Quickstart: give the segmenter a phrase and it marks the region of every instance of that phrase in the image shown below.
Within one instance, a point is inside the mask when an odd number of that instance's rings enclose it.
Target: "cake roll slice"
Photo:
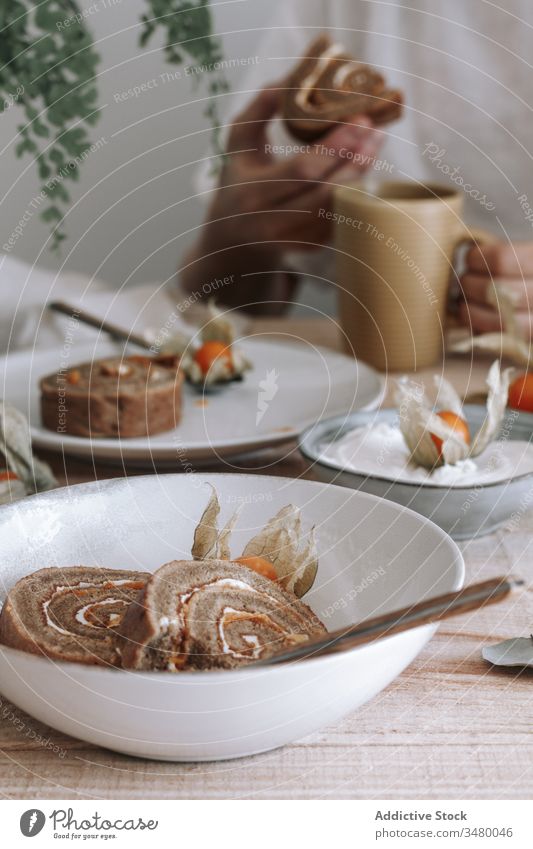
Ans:
[[[274,582],[237,563],[221,560],[173,561],[158,569],[147,583],[137,604],[131,606],[124,617],[121,629],[123,640],[121,652],[123,666],[131,669],[177,671],[234,668],[269,656],[326,631],[323,625],[308,606]]]
[[[149,573],[98,567],[73,566],[62,568],[45,568],[22,578],[8,594],[0,615],[0,642],[14,648],[64,661],[72,661],[89,664],[120,666],[120,658],[118,629],[130,604],[136,600],[149,577]]]
[[[44,427],[58,433],[94,438],[113,437],[130,438],[147,436],[174,429],[181,421],[183,373],[179,367],[180,358],[171,354],[152,357],[140,355],[102,359],[80,364],[45,377],[40,381],[41,399],[41,416]]]
[[[367,115],[377,125],[385,124],[400,117],[402,111],[403,97],[400,91],[387,88],[383,75],[369,66],[357,61],[324,34],[315,39],[309,46],[305,54],[290,74],[287,80],[282,105],[282,112],[286,125],[293,136],[304,141],[312,141],[317,139],[338,123],[346,121],[356,115]]]

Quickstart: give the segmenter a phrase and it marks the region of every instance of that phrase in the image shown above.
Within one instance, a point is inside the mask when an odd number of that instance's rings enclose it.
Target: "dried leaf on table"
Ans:
[[[27,419],[19,410],[4,401],[0,401],[0,454],[4,459],[7,470],[15,474],[24,488],[25,495],[47,490],[57,486],[57,482],[49,466],[33,456],[32,452],[30,431]]]
[[[533,667],[533,637],[525,638],[518,638],[506,640],[496,644],[483,648],[482,653],[483,658],[494,665],[500,666],[521,667]]]

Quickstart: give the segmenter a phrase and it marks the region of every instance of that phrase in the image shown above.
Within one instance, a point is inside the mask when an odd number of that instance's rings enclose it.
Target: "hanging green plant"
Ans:
[[[18,125],[18,136],[15,151],[17,158],[29,154],[35,159],[42,190],[31,202],[32,210],[38,210],[41,218],[52,226],[51,248],[57,250],[65,237],[64,216],[70,198],[66,182],[79,179],[79,168],[92,150],[90,134],[99,117],[96,77],[99,57],[86,24],[87,16],[75,0],[0,0],[0,110],[22,107],[26,121]],[[147,12],[142,16],[141,47],[160,27],[165,33],[164,55],[169,63],[180,64],[189,61],[206,71],[208,102],[206,113],[212,124],[218,151],[219,127],[216,102],[217,95],[228,90],[228,85],[220,69],[222,55],[219,40],[214,36],[209,0],[147,0]]]
[[[220,41],[213,35],[212,17],[208,0],[147,0],[150,12],[142,17],[144,28],[140,38],[141,47],[145,45],[159,27],[165,31],[164,53],[168,63],[181,65],[190,60],[194,66],[190,75],[195,83],[206,73],[208,98],[205,114],[209,120],[213,131],[213,146],[216,153],[220,155],[222,151],[220,140],[220,121],[218,113],[218,96],[229,90],[229,85],[220,68],[223,58]]]

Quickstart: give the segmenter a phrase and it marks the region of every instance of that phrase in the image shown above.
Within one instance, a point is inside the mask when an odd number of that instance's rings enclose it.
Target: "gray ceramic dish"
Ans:
[[[397,413],[393,408],[370,412],[359,412],[327,419],[305,430],[300,439],[300,452],[313,463],[313,469],[321,481],[335,483],[383,497],[410,508],[432,520],[455,539],[460,540],[488,533],[512,519],[518,520],[528,507],[533,505],[533,473],[519,474],[502,482],[449,488],[442,486],[395,481],[391,478],[365,475],[343,469],[341,464],[322,458],[321,454],[325,445],[339,439],[352,429],[372,423],[397,424]],[[501,439],[529,441],[533,439],[533,415],[509,411],[501,430]],[[464,410],[471,430],[475,432],[481,424],[485,415],[485,406],[465,405]]]

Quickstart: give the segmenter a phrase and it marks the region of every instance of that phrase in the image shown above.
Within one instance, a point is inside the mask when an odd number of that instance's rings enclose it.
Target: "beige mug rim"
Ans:
[[[412,207],[416,205],[439,205],[456,200],[462,200],[462,192],[447,185],[436,183],[425,183],[421,185],[415,181],[404,180],[386,181],[379,184],[377,190],[373,190],[366,187],[359,181],[355,180],[341,186],[337,186],[334,193],[336,198],[342,199],[349,198],[353,200],[357,197],[355,202],[360,206],[380,206],[384,207],[391,206],[405,206]],[[385,189],[394,187],[411,188],[429,192],[435,194],[425,197],[397,197],[393,195],[384,197],[376,193]]]

